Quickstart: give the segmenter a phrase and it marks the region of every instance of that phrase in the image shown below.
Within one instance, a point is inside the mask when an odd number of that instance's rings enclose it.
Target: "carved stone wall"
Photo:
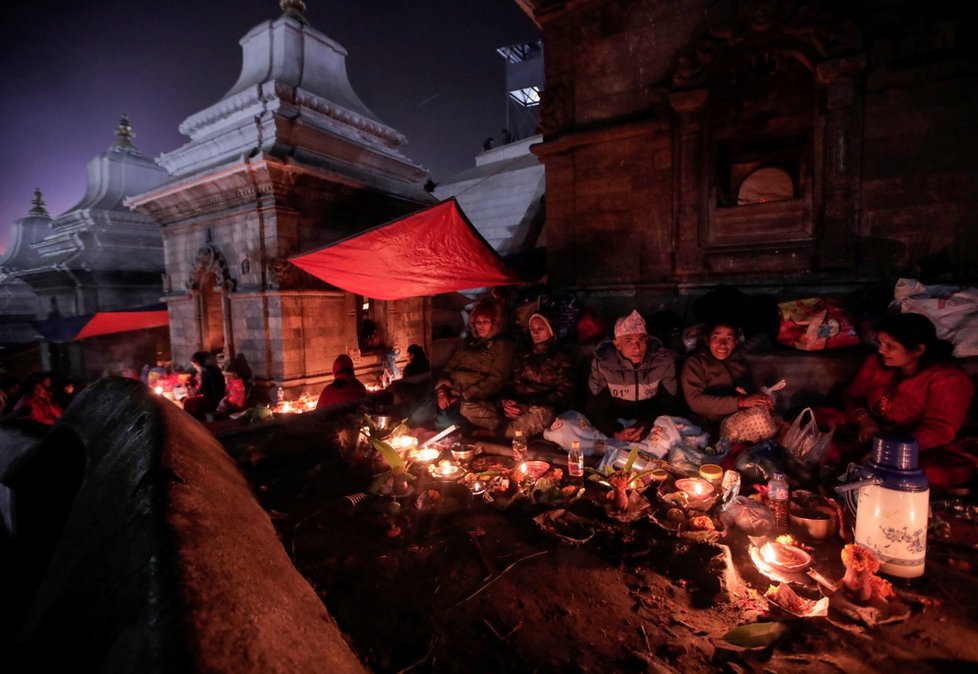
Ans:
[[[533,3],[547,48],[546,95],[540,118],[545,141],[534,150],[546,164],[550,280],[558,286],[629,294],[642,287],[669,293],[726,282],[744,286],[855,286],[918,269],[962,279],[973,278],[978,265],[978,228],[973,226],[978,182],[978,154],[965,150],[961,139],[978,137],[978,44],[967,36],[967,2],[950,2],[929,13],[913,2],[798,3],[778,0],[673,3],[662,0],[595,0],[581,3]],[[737,205],[737,189],[756,169],[775,168],[791,179],[791,197]]]

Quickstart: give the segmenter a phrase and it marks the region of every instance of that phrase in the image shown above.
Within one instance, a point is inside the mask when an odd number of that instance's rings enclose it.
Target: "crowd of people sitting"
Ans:
[[[648,437],[657,417],[681,417],[718,440],[723,419],[753,407],[774,413],[776,400],[770,393],[755,386],[738,322],[727,319],[703,326],[697,346],[687,355],[668,348],[651,333],[644,317],[636,310],[616,320],[610,335],[586,355],[586,377],[575,374],[575,358],[557,339],[551,318],[538,310],[511,329],[499,302],[479,301],[470,313],[469,332],[433,383],[421,388],[397,389],[396,399],[412,425],[440,429],[453,425],[476,437],[512,438],[517,430],[527,437],[542,436],[566,449],[566,436],[548,431],[564,422],[589,427],[593,436],[634,443]],[[928,473],[951,456],[966,421],[974,391],[972,380],[951,355],[949,344],[937,338],[933,324],[924,315],[889,314],[877,325],[878,352],[869,355],[837,400],[827,400],[814,411],[820,425],[838,427],[828,459],[855,460],[867,452],[873,435],[895,433],[916,439],[922,452],[921,464]]]
[[[43,371],[31,374],[20,382],[8,376],[0,377],[0,422],[23,420],[52,427],[75,396],[76,381],[69,377],[56,377],[52,372]]]

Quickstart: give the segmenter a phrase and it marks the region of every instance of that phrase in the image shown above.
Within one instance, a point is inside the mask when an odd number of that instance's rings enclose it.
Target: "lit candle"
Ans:
[[[438,471],[441,475],[446,476],[451,475],[455,470],[455,469],[448,460],[442,460],[439,464]]]
[[[699,478],[685,478],[676,481],[676,488],[687,496],[687,500],[690,507],[701,508],[709,505],[715,490],[713,486],[708,482]]]
[[[527,466],[525,462],[521,462],[519,467],[521,475],[520,476],[520,482],[525,483],[527,479],[528,473]]]
[[[417,438],[409,435],[402,435],[391,438],[390,444],[396,451],[400,452],[417,447],[418,442]]]
[[[427,463],[436,459],[441,454],[440,450],[432,448],[428,448],[424,449],[416,450],[412,453],[413,460],[422,463]]]
[[[154,388],[156,395],[162,395],[163,391],[163,390],[162,386],[158,386]]]

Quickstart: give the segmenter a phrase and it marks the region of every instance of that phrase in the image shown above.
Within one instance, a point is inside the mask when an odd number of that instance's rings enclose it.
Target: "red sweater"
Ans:
[[[900,370],[883,366],[877,356],[873,355],[864,362],[846,391],[848,401],[847,410],[850,420],[854,421],[853,412],[860,408],[867,408],[883,430],[906,433],[918,441],[920,449],[925,450],[944,445],[954,440],[966,417],[974,391],[972,381],[961,368],[952,363],[931,365],[902,380]],[[882,401],[885,395],[889,402]]]

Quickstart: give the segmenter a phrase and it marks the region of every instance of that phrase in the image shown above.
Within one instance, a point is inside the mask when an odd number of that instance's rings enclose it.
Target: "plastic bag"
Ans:
[[[573,441],[578,441],[585,456],[590,456],[593,452],[593,448],[596,440],[604,440],[610,444],[613,439],[608,438],[600,431],[593,426],[584,414],[574,410],[568,410],[557,417],[552,423],[550,427],[544,430],[543,437],[547,440],[555,443],[566,451],[571,448]]]
[[[806,407],[796,418],[786,433],[781,444],[798,459],[809,465],[814,465],[821,462],[831,444],[832,438],[836,427],[831,423],[827,432],[822,432],[817,425],[812,408]]]
[[[831,298],[808,298],[778,304],[781,315],[781,322],[776,340],[786,346],[802,350],[820,350],[860,345],[860,340],[852,317],[839,300]]]
[[[894,295],[902,313],[918,313],[927,317],[935,326],[938,338],[949,341],[954,345],[953,355],[958,358],[978,355],[978,288],[971,287],[963,288],[941,285],[926,286],[913,279],[899,279],[895,288]]]
[[[745,483],[766,483],[772,476],[774,472],[784,473],[792,487],[809,483],[812,478],[812,472],[810,468],[797,459],[783,447],[772,441],[765,441],[749,448],[740,453],[735,460],[735,468],[741,475]]]
[[[763,407],[749,407],[733,414],[724,419],[720,427],[720,437],[733,443],[739,443],[743,442],[754,443],[772,438],[777,432],[777,427],[769,411]]]
[[[717,443],[717,449],[711,452],[710,448],[701,448],[697,446],[684,444],[673,447],[669,452],[668,459],[673,468],[678,472],[687,475],[697,475],[700,466],[706,463],[719,463],[726,452],[725,448],[730,446],[726,443]]]
[[[735,496],[725,508],[720,513],[720,519],[727,529],[734,527],[741,529],[749,536],[767,536],[775,527],[775,516],[769,509],[757,502],[743,496]]]

